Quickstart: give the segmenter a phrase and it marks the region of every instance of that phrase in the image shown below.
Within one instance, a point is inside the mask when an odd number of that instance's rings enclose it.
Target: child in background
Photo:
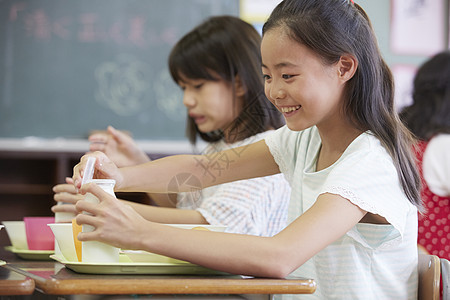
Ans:
[[[450,260],[450,146],[450,52],[448,50],[437,54],[425,62],[419,69],[415,77],[413,87],[413,104],[403,109],[400,115],[402,119],[419,140],[415,148],[418,166],[422,176],[423,182],[421,194],[427,213],[419,216],[418,243],[426,252]]]
[[[263,138],[270,132],[284,124],[282,116],[270,103],[264,95],[263,82],[260,71],[260,47],[261,37],[251,25],[235,17],[229,16],[217,16],[205,21],[183,37],[172,49],[169,59],[169,66],[173,79],[183,89],[183,102],[188,111],[188,126],[187,131],[190,141],[195,145],[197,135],[210,144],[204,152],[210,155],[219,151],[246,145]],[[189,193],[167,194],[151,194],[152,199],[161,206],[176,206],[183,209],[164,208],[131,202],[126,202],[148,220],[164,223],[207,224],[228,226],[227,231],[262,236],[272,236],[285,227],[290,190],[289,186],[282,174],[218,185]],[[102,150],[120,166],[128,166],[148,161],[147,155],[140,150],[130,136],[109,126],[108,131],[111,135],[99,134],[90,137],[91,150]],[[81,197],[74,194],[73,184],[55,186],[55,200],[74,204]],[[188,179],[185,172],[181,170],[167,184],[169,189],[177,190],[176,184]],[[53,207],[53,212],[75,208],[74,206],[58,205]]]
[[[78,234],[81,241],[96,240],[124,248],[145,250],[189,261],[196,264],[233,273],[265,277],[284,277],[290,274],[297,277],[313,278],[317,283],[316,292],[304,298],[311,299],[417,299],[417,209],[420,205],[420,177],[416,169],[411,148],[413,140],[410,133],[399,120],[394,108],[392,74],[381,56],[374,33],[366,13],[358,4],[341,0],[285,0],[277,6],[264,26],[261,48],[266,97],[283,113],[287,124],[260,141],[240,148],[220,152],[218,156],[228,158],[226,162],[216,161],[222,168],[214,177],[204,171],[212,159],[206,155],[187,155],[167,157],[133,167],[119,168],[102,152],[88,154],[75,166],[73,180],[82,193],[92,192],[102,200],[97,206],[80,200],[76,206],[79,211],[85,211],[93,215],[79,214],[76,219],[78,224],[90,224],[97,228],[93,232]],[[94,184],[80,185],[88,156],[96,157],[95,178],[115,178],[117,191],[139,191],[166,192],[168,181],[180,171],[188,172],[206,186],[283,172],[292,188],[287,227],[272,238],[202,231],[184,230],[148,221]]]

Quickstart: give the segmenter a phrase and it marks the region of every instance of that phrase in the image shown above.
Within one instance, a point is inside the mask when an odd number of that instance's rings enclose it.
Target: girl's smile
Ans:
[[[289,117],[295,114],[301,107],[301,105],[296,105],[298,106],[282,107],[277,108],[283,113],[284,117],[288,118]]]

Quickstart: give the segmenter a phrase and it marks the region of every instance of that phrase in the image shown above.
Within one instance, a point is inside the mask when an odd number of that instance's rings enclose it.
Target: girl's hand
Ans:
[[[72,178],[66,177],[66,184],[58,184],[53,187],[54,195],[54,200],[57,202],[63,202],[65,205],[55,205],[50,209],[55,213],[60,212],[64,212],[77,213],[75,205],[77,202],[83,199],[83,195],[79,194],[73,184]]]
[[[78,213],[76,220],[78,224],[87,224],[96,228],[91,232],[80,233],[77,238],[81,241],[89,241],[94,240],[109,244],[121,248],[135,250],[139,248],[146,230],[149,226],[149,222],[141,216],[130,206],[125,204],[106,192],[94,183],[90,183],[83,185],[80,191],[83,195],[88,192],[93,194],[100,200],[99,204],[90,203],[83,200],[77,202],[76,207]],[[82,210],[92,215],[82,214]]]
[[[99,151],[103,152],[119,167],[124,167],[136,165],[150,161],[150,160],[146,153],[140,149],[131,136],[124,132],[116,129],[109,125],[106,132],[101,132],[93,134],[89,136],[90,146],[90,151]]]
[[[114,179],[116,182],[115,188],[120,187],[123,180],[122,174],[117,166],[102,152],[96,151],[97,152],[90,153],[83,156],[78,164],[74,167],[74,171],[72,179],[74,183],[75,188],[80,189],[88,157],[95,157],[96,159],[94,167],[94,179]]]

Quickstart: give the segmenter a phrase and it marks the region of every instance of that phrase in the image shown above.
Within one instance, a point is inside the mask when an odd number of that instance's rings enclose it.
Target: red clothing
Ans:
[[[419,214],[418,235],[418,244],[422,246],[431,254],[436,255],[442,258],[450,259],[450,197],[442,197],[433,193],[429,188],[424,179],[423,172],[423,158],[428,142],[419,142],[415,150],[419,170],[423,183],[421,194],[422,200],[427,211],[424,215]]]

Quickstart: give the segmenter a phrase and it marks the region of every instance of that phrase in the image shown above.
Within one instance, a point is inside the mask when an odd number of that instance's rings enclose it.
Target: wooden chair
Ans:
[[[442,278],[443,294],[442,300],[450,300],[450,264],[449,260],[441,258],[440,260],[441,262],[441,274]]]
[[[433,255],[421,254],[419,252],[418,259],[418,272],[419,276],[418,287],[418,300],[440,300],[440,260],[438,256]]]

